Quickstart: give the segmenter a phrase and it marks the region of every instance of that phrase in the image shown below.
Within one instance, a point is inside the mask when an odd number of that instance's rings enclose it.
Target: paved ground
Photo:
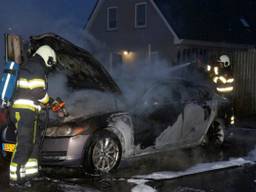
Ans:
[[[14,192],[18,191],[31,192],[64,192],[68,191],[75,192],[111,191],[115,192],[138,191],[138,187],[135,189],[136,184],[127,182],[128,179],[135,175],[148,174],[161,171],[180,171],[185,170],[197,164],[218,161],[227,160],[231,158],[247,156],[248,152],[253,150],[256,143],[256,130],[250,129],[232,129],[228,134],[224,147],[218,151],[207,151],[200,148],[190,149],[179,151],[175,151],[137,158],[123,163],[122,167],[113,174],[102,177],[87,177],[81,174],[77,170],[57,169],[45,169],[43,177],[33,182],[32,187],[24,189],[10,189],[8,186],[8,171],[3,163],[0,163],[0,192]],[[187,176],[176,179],[168,180],[150,181],[141,190],[151,192],[152,190],[174,192],[210,192],[214,191],[219,192],[225,191],[232,192],[251,192],[256,191],[256,165],[243,165],[245,166],[222,170],[214,171]]]

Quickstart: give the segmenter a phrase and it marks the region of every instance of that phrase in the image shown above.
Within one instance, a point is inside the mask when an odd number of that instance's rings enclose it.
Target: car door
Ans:
[[[211,111],[211,109],[207,106],[207,102],[208,98],[207,91],[202,87],[188,83],[184,83],[183,86],[182,97],[182,101],[184,104],[183,120],[182,135],[182,144],[186,145],[198,143],[202,137],[205,133],[206,129],[208,129],[209,123],[209,119]]]
[[[140,113],[136,116],[135,131],[135,143],[139,144],[143,148],[153,146],[156,148],[160,148],[168,144],[175,144],[180,141],[181,136],[182,118],[182,107],[180,103],[181,95],[178,88],[176,83],[172,82],[170,83],[163,83],[155,85],[151,89],[147,91],[142,100],[140,109]]]

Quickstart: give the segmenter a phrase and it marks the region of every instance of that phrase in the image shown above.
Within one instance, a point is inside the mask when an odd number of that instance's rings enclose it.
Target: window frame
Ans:
[[[114,31],[118,29],[118,7],[116,6],[110,6],[112,7],[108,7],[107,10],[107,31]],[[112,28],[111,26],[110,28],[110,11],[111,9],[115,9],[116,11],[116,27]]]
[[[148,13],[148,3],[146,2],[138,2],[140,3],[136,3],[135,6],[135,14],[134,23],[134,27],[139,29],[140,28],[145,28],[147,27],[148,15],[147,17]],[[138,25],[137,20],[138,22],[137,15],[138,17],[137,9],[140,5],[141,7],[141,5],[145,5],[145,24],[143,25]]]

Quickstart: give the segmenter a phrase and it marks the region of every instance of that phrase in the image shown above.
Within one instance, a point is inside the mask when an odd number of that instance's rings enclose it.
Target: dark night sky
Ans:
[[[46,32],[54,32],[59,34],[70,40],[79,41],[78,38],[83,32],[83,28],[91,11],[95,4],[96,0],[0,0],[1,4],[0,9],[0,50],[3,50],[3,34],[7,32],[8,33],[14,33],[19,34],[26,38],[29,36]],[[1,51],[0,56],[3,56],[3,51]]]
[[[78,29],[83,27],[92,8],[94,6],[95,0],[1,0],[0,13],[0,29],[2,33],[9,29],[14,30],[12,31],[25,34],[31,33],[35,33],[43,31],[47,31],[50,29],[55,30],[59,30],[58,26],[64,29],[65,28],[70,28],[71,26]]]

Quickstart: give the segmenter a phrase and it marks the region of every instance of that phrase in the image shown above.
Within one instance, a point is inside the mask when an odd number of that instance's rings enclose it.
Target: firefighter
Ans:
[[[215,67],[214,72],[213,80],[216,85],[216,90],[219,94],[229,98],[233,96],[234,86],[234,80],[232,70],[232,68],[229,57],[226,55],[221,55],[217,61],[218,65],[218,66]]]
[[[221,55],[217,60],[217,65],[214,69],[213,80],[216,86],[216,90],[218,94],[224,97],[228,100],[226,105],[224,105],[223,110],[224,112],[225,110],[225,117],[228,118],[228,122],[233,125],[235,122],[234,111],[233,107],[234,91],[234,80],[232,66],[230,60],[230,58],[226,55]]]
[[[17,139],[16,148],[13,154],[10,165],[10,185],[21,185],[38,174],[38,158],[40,138],[40,133],[37,126],[40,112],[49,103],[50,99],[47,92],[47,82],[46,77],[48,69],[52,67],[56,62],[56,55],[54,50],[49,45],[43,45],[37,49],[33,56],[25,63],[24,67],[21,68],[16,90],[12,106],[10,110],[10,119],[15,124],[17,132]]]

